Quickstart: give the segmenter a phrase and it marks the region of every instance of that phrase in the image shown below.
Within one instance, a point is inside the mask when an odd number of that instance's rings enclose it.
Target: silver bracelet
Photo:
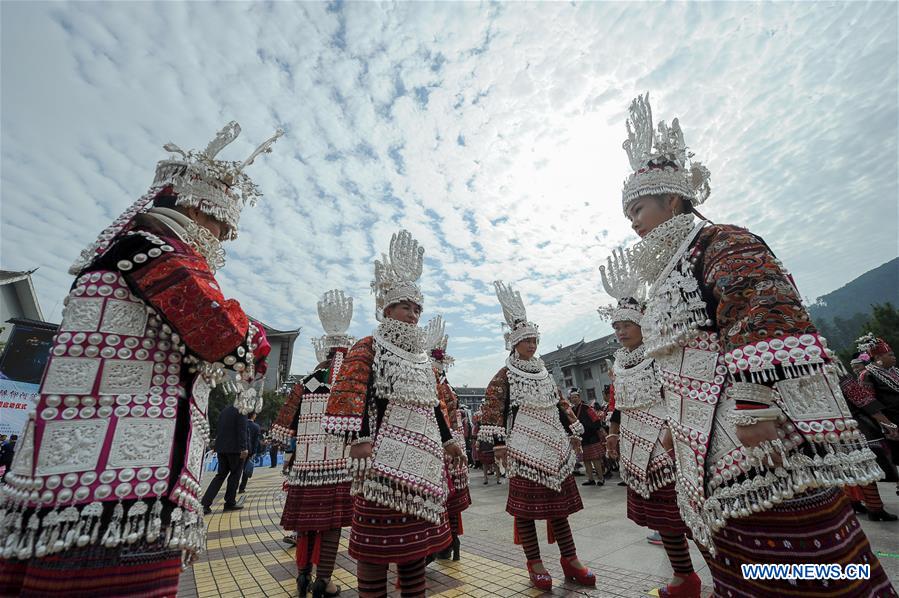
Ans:
[[[777,407],[768,407],[770,408],[747,410],[741,410],[732,412],[729,416],[731,423],[736,426],[745,426],[754,425],[760,422],[769,421],[777,421],[783,412]]]
[[[585,430],[583,425],[579,420],[577,422],[570,424],[571,435],[573,436],[575,435],[579,436],[583,434]]]
[[[445,448],[452,444],[456,444],[458,446],[454,438],[452,438],[444,442],[442,446]]]
[[[739,401],[746,401],[768,405],[773,405],[775,401],[775,393],[773,388],[760,384],[745,382],[734,382],[729,388],[729,394],[732,399]]]

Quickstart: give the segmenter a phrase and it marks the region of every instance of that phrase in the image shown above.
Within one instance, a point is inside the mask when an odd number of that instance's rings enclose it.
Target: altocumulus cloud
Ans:
[[[241,238],[231,245],[222,283],[250,312],[276,328],[304,327],[294,368],[302,372],[314,364],[307,337],[321,332],[313,304],[328,287],[344,288],[358,300],[351,333],[364,336],[375,324],[368,286],[373,261],[400,225],[410,229],[426,246],[426,316],[446,313],[455,384],[484,385],[501,362],[500,313],[492,293],[492,280],[503,277],[523,290],[546,347],[611,332],[595,315],[594,306],[604,302],[595,268],[612,247],[635,240],[620,212],[620,186],[627,173],[623,123],[630,98],[649,89],[657,118],[680,118],[689,145],[712,170],[713,194],[703,211],[711,220],[747,224],[768,240],[795,274],[806,297],[821,295],[897,254],[897,4],[848,3],[543,4],[375,3],[2,3],[2,268],[40,268],[35,280],[47,318],[57,319],[70,279],[65,270],[85,243],[147,188],[164,142],[200,148],[226,120],[239,119],[245,133],[226,153],[240,159],[279,125],[287,134],[251,171],[266,195],[259,207],[244,212]]]

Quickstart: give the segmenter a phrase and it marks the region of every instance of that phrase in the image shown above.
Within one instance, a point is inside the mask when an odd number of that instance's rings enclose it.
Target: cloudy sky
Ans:
[[[515,283],[526,297],[530,317],[541,325],[543,350],[611,332],[594,308],[607,301],[595,269],[613,246],[636,241],[620,211],[620,189],[629,167],[622,147],[627,104],[638,93],[650,91],[655,118],[679,117],[689,146],[711,170],[713,194],[701,211],[713,221],[746,224],[765,238],[796,276],[803,295],[813,300],[897,255],[897,4],[892,2],[674,3],[406,3],[78,3],[2,2],[2,233],[0,268],[18,270],[40,267],[34,279],[46,320],[59,321],[70,278],[65,272],[82,247],[148,187],[165,142],[201,149],[227,120],[238,119],[245,133],[221,157],[242,160],[278,126],[286,131],[272,152],[250,170],[266,196],[258,207],[244,212],[241,237],[228,247],[228,264],[219,276],[224,289],[256,317],[279,329],[303,327],[293,370],[306,371],[314,362],[309,337],[321,333],[314,302],[328,288],[343,288],[357,300],[351,333],[361,337],[373,329],[372,264],[399,226],[408,228],[425,246],[425,318],[443,313],[457,365],[450,373],[452,383],[483,386],[503,361],[500,311],[490,283],[498,277]]]

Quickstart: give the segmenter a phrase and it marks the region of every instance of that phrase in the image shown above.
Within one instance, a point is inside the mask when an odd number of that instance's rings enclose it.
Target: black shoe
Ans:
[[[240,510],[244,508],[243,504],[241,504],[235,503],[237,504],[230,505],[226,504],[223,508],[223,511],[233,511]]]
[[[203,511],[204,515],[207,515],[211,513],[212,511],[211,507],[206,505],[203,505]]]
[[[283,538],[283,542],[291,546],[296,546],[297,541],[296,537],[292,535],[288,535]]]
[[[458,536],[454,536],[453,540],[452,549],[452,561],[460,561],[460,540]]]
[[[449,546],[448,548],[437,553],[435,560],[439,559],[440,560],[449,560],[452,555],[452,546]]]
[[[595,486],[596,484],[597,483],[593,480],[589,480],[584,482],[580,485],[585,486]]]
[[[245,493],[245,489],[239,489],[238,492],[238,494],[243,494]]]
[[[601,479],[597,481],[596,485],[599,486],[604,486],[605,482],[605,480],[603,479]]]
[[[485,479],[483,483],[485,485],[489,484],[489,480],[487,480]]]
[[[897,521],[898,517],[897,516],[887,512],[884,510],[876,511],[872,511],[868,510],[868,519],[871,521],[881,521],[890,522]]]
[[[618,484],[617,482],[617,486],[621,486],[622,487],[627,486],[626,482],[622,481],[621,480]]]
[[[297,578],[297,589],[299,598],[305,598],[310,586],[311,576],[311,566],[303,570],[299,571]]]
[[[319,577],[312,586],[312,598],[330,598],[338,596],[341,592],[341,587],[338,585],[335,592],[327,592],[328,581]]]
[[[860,514],[868,513],[868,509],[859,501],[852,501],[851,504],[853,509],[855,513]]]

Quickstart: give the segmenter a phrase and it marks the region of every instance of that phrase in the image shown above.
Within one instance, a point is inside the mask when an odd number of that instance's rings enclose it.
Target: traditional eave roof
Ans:
[[[589,341],[582,340],[578,342],[541,355],[540,356],[550,369],[557,364],[561,367],[586,363],[610,356],[620,347],[614,334]]]
[[[486,387],[460,387],[454,386],[453,389],[456,393],[457,396],[484,396],[486,392]]]
[[[43,316],[31,276],[38,268],[28,271],[14,271],[0,270],[0,286],[9,284],[18,285],[15,291],[20,300],[23,304],[27,303],[26,296],[30,301],[30,303],[33,308],[38,321],[43,320]]]
[[[11,318],[5,322],[16,325],[20,325],[50,331],[56,331],[61,325],[28,318]]]
[[[262,325],[266,333],[267,337],[292,337],[296,338],[301,333],[301,327],[294,330],[278,330],[271,327],[260,321],[253,319],[253,321]]]
[[[294,342],[301,332],[301,327],[294,330],[277,330],[254,318],[250,317],[251,321],[262,326],[269,341],[277,340],[281,341],[279,357],[278,384],[282,385],[287,381],[292,362]]]
[[[14,271],[0,270],[0,285],[14,283],[27,278],[37,270],[37,267],[33,270],[27,271]]]

